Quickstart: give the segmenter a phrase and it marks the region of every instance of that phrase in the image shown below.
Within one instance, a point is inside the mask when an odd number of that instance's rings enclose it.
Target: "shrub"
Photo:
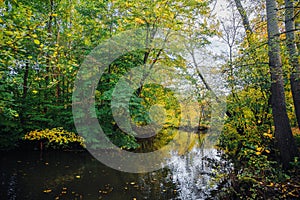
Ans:
[[[76,133],[65,131],[62,127],[58,127],[58,128],[40,130],[35,130],[28,133],[23,137],[24,140],[37,141],[41,142],[41,145],[45,146],[47,148],[51,148],[55,149],[60,148],[65,148],[70,147],[71,144],[75,144],[76,143],[83,147],[85,146],[84,144],[84,140],[81,136],[74,134]]]

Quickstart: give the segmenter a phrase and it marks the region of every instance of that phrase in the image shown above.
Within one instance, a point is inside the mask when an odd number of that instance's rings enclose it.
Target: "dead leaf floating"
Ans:
[[[42,192],[47,193],[49,193],[53,191],[51,189],[47,189]]]

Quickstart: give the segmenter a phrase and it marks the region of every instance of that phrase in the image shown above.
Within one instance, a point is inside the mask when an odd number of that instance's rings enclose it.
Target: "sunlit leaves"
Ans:
[[[9,119],[2,122],[21,127],[22,131],[15,133],[21,136],[33,130],[44,130],[49,127],[63,126],[67,130],[74,130],[70,109],[73,83],[80,65],[88,53],[95,47],[103,41],[123,31],[141,27],[148,30],[148,39],[153,39],[156,28],[164,28],[194,32],[201,34],[208,34],[204,18],[208,10],[207,1],[177,1],[137,1],[133,0],[127,1],[99,1],[53,0],[42,3],[38,0],[28,1],[21,0],[17,1],[6,0],[1,9],[0,24],[0,43],[1,51],[0,60],[1,72],[0,76],[5,78],[0,81],[6,86],[1,89],[0,111],[1,118]],[[109,104],[113,88],[120,77],[134,67],[143,64],[156,64],[165,65],[169,68],[162,73],[173,75],[176,73],[176,68],[185,68],[185,63],[180,56],[175,56],[178,52],[174,52],[172,56],[163,51],[157,59],[157,51],[152,49],[148,52],[142,50],[138,52],[133,52],[117,60],[111,67],[110,72],[104,75],[97,89],[96,98],[100,100],[98,113],[104,123],[109,125],[104,128],[115,143],[123,148],[134,148],[138,146],[133,138],[119,131],[110,115]],[[145,115],[141,116],[138,111],[146,113],[153,103],[151,99],[153,95],[151,92],[155,87],[145,87],[142,97],[132,98],[131,104],[137,108],[132,114],[135,121],[142,124],[150,121],[149,116]],[[177,110],[171,111],[177,104],[170,92],[159,89],[159,93],[163,94],[165,91],[166,96],[157,100],[164,104],[168,111],[168,120],[173,115],[177,115]],[[7,132],[16,132],[13,126],[8,128]],[[144,60],[146,53],[150,53],[148,59]],[[180,43],[174,49],[179,48]]]
[[[79,136],[74,133],[66,131],[61,127],[57,128],[54,128],[50,130],[48,129],[43,130],[39,131],[38,130],[32,131],[26,134],[23,139],[26,140],[33,140],[45,142],[47,147],[58,148],[56,147],[62,146],[60,147],[67,146],[69,142],[70,143],[77,143],[82,146],[84,147],[84,139],[80,136]]]
[[[39,45],[40,43],[40,41],[36,39],[34,41],[35,44]]]

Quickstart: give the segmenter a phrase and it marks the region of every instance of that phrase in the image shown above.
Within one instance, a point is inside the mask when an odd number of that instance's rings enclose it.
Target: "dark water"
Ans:
[[[205,199],[209,193],[210,178],[209,174],[211,170],[202,158],[207,154],[215,156],[216,152],[197,148],[193,148],[187,155],[179,156],[174,152],[169,160],[170,164],[168,168],[162,169],[158,171],[144,174],[134,174],[122,172],[112,169],[102,164],[91,156],[88,152],[55,152],[51,151],[41,153],[37,151],[19,152],[1,153],[0,181],[1,185],[0,192],[0,200],[7,200],[24,199],[36,200],[59,199],[85,199],[89,200],[102,199],[122,200],[163,199],[187,199],[191,200],[198,199]]]

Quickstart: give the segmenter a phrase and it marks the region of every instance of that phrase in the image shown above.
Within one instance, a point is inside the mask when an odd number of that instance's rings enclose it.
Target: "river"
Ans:
[[[195,144],[187,154],[179,155],[177,151],[172,151],[167,159],[167,167],[154,172],[136,174],[123,172],[112,169],[101,163],[93,157],[88,152],[60,151],[46,151],[42,152],[36,151],[20,151],[1,153],[0,178],[1,183],[0,196],[0,200],[40,200],[55,199],[78,200],[83,199],[90,200],[101,199],[124,200],[160,199],[164,200],[173,199],[192,200],[212,198],[209,191],[217,189],[213,181],[214,172],[206,158],[212,158],[218,160],[219,156],[218,152],[214,149],[202,148],[200,144]]]

